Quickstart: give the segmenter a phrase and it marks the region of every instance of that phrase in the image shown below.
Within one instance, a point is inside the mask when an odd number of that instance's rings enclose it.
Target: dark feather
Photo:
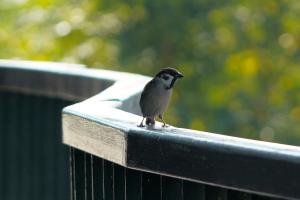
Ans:
[[[155,81],[157,80],[153,79],[149,82],[148,82],[144,88],[143,93],[142,91],[140,100],[139,104],[140,102],[140,107],[144,118],[145,117],[149,117],[146,109],[145,106],[148,102],[148,104],[150,103],[154,103],[155,101],[153,94],[154,93],[150,91],[154,89],[155,89]]]
[[[175,77],[179,74],[180,74],[176,69],[172,68],[166,68],[162,69],[158,74],[157,72],[156,77],[161,77],[162,74],[169,74]]]

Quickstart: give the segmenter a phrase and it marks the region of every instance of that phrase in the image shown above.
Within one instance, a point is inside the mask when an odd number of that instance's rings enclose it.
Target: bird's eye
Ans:
[[[169,76],[165,75],[164,75],[161,77],[165,80],[168,80],[169,78]]]

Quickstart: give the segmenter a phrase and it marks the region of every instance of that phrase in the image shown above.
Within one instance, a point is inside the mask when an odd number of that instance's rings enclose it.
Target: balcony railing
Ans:
[[[0,121],[1,147],[0,154],[2,163],[1,170],[0,195],[1,199],[58,199],[110,199],[145,200],[168,199],[172,200],[215,199],[300,199],[300,147],[271,143],[173,127],[163,128],[158,124],[151,128],[137,128],[140,121],[138,102],[142,88],[149,78],[140,75],[100,70],[94,70],[54,63],[44,63],[0,61]],[[60,112],[63,107],[62,118],[63,134],[60,130]],[[61,133],[64,144],[70,147],[68,151],[61,143]]]

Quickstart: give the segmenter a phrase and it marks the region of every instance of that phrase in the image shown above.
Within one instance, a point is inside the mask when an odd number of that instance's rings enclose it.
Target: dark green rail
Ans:
[[[40,62],[0,60],[0,200],[61,200],[70,199],[70,185],[69,154],[68,147],[62,145],[62,137],[61,112],[63,108],[80,100],[85,99],[100,92],[112,84],[112,81],[104,78],[94,73],[86,74],[82,66],[57,63]]]
[[[151,128],[138,128],[137,125],[140,121],[138,105],[138,100],[142,87],[150,78],[138,75],[100,70],[91,70],[55,63],[0,61],[0,200],[22,199],[27,200],[53,199],[90,200],[223,200],[300,199],[300,147],[268,143],[172,127],[163,130],[159,125]]]
[[[178,200],[267,200],[276,199],[238,191],[192,182],[177,178],[168,177],[126,168],[79,150],[71,148],[70,153],[71,158],[70,163],[72,171],[71,177],[72,189],[72,200],[78,199],[93,200]]]
[[[72,200],[82,199],[127,200],[236,200],[279,199],[300,199],[300,151],[299,147],[252,140],[174,127],[162,128],[158,122],[154,127],[137,127],[142,118],[132,113],[138,113],[138,101],[141,90],[147,79],[140,80],[140,76],[131,74],[120,80],[96,97],[64,108],[63,113],[63,142],[71,147],[71,156],[70,163],[72,170],[71,180],[72,184]]]
[[[1,199],[23,199],[34,200],[42,199],[46,200],[59,199],[64,200],[69,194],[69,181],[68,154],[67,147],[61,145],[61,132],[60,115],[62,108],[74,102],[41,96],[24,94],[13,92],[0,91],[0,136],[1,148],[0,152],[1,164],[1,172],[0,189]]]

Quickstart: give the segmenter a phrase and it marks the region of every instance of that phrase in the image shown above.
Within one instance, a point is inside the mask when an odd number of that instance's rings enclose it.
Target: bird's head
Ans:
[[[165,68],[156,74],[155,78],[157,78],[162,81],[162,82],[165,86],[166,89],[171,89],[174,85],[175,81],[179,78],[182,78],[183,76],[180,72],[173,68]]]

